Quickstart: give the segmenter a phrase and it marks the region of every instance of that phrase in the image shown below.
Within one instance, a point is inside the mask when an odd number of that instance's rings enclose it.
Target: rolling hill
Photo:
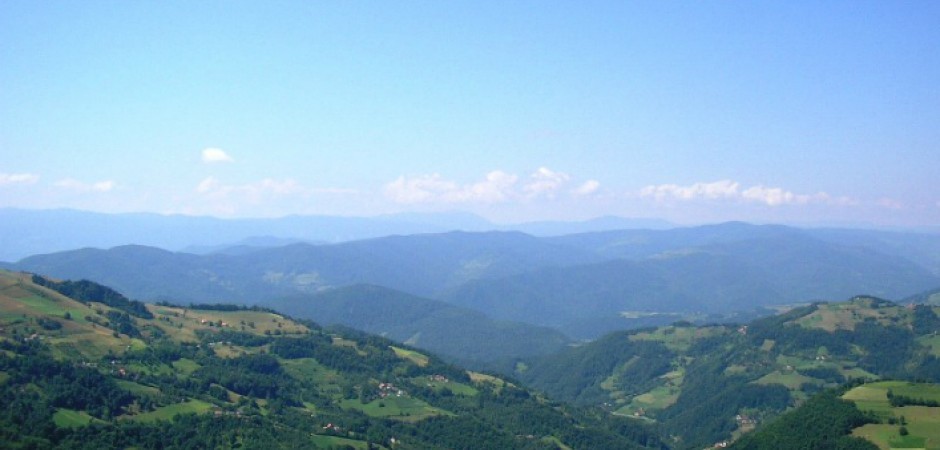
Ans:
[[[514,232],[463,233],[452,232],[439,234],[395,236],[330,245],[296,244],[238,254],[193,255],[140,246],[120,246],[109,250],[85,249],[28,257],[13,265],[19,270],[44,273],[63,278],[87,278],[112,286],[136,298],[183,302],[213,299],[251,303],[276,297],[286,293],[311,292],[324,288],[357,284],[375,284],[421,296],[432,297],[470,280],[519,273],[539,267],[576,264],[599,260],[593,255],[544,242],[538,238]]]
[[[651,428],[639,423],[553,403],[511,381],[445,364],[432,355],[370,335],[326,329],[263,309],[218,304],[207,309],[139,303],[103,286],[88,282],[61,282],[33,275],[1,271],[0,284],[0,439],[6,448],[417,448],[433,449],[528,448],[665,448]]]
[[[312,320],[325,325],[337,324],[350,327],[428,350],[448,359],[470,367],[488,366],[492,363],[549,354],[559,350],[571,343],[570,339],[554,329],[534,326],[519,322],[496,322],[480,312],[454,306],[444,302],[422,298],[375,285],[355,285],[309,294],[299,294],[270,301],[266,305],[295,317]]]
[[[256,304],[291,296],[362,284],[380,286],[424,298],[444,301],[485,314],[493,319],[553,327],[576,339],[593,339],[611,330],[668,323],[675,320],[714,321],[728,315],[766,313],[765,307],[863,294],[896,300],[940,286],[940,276],[934,273],[929,258],[913,249],[940,244],[940,236],[881,232],[859,233],[730,223],[665,230],[624,230],[541,238],[517,232],[457,232],[386,237],[326,245],[295,244],[200,255],[176,253],[150,247],[122,246],[108,250],[86,249],[27,257],[9,267],[71,279],[86,278],[109,285],[136,298],[180,303],[217,301]]]
[[[584,334],[585,326],[571,326],[594,318],[598,322],[620,316],[625,311],[669,313],[725,313],[830,298],[845,298],[862,293],[891,298],[900,298],[938,283],[938,278],[925,269],[903,258],[884,255],[863,247],[851,247],[828,243],[789,229],[757,227],[729,224],[730,230],[708,229],[697,242],[712,242],[706,245],[663,251],[664,244],[657,244],[653,250],[662,252],[637,259],[620,259],[576,267],[547,268],[493,280],[473,280],[454,292],[449,300],[455,304],[488,312],[492,317],[507,320],[525,320],[531,323],[556,327],[574,337],[595,339],[600,334]],[[593,242],[590,247],[603,254],[616,245]],[[734,231],[743,227],[743,240],[729,240]]]
[[[611,334],[593,342],[517,366],[517,377],[555,398],[580,404],[601,406],[614,413],[657,422],[683,448],[697,448],[735,438],[824,389],[836,387],[852,379],[913,379],[940,382],[940,308],[923,305],[908,307],[872,297],[858,297],[846,302],[815,304],[739,326],[717,325],[694,327],[687,323]]]

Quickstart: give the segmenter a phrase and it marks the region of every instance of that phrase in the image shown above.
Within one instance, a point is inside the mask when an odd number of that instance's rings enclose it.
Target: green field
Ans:
[[[918,338],[918,342],[926,346],[931,349],[931,354],[937,357],[940,357],[940,335],[934,335],[930,336],[925,336]]]
[[[398,357],[408,360],[412,362],[420,367],[426,367],[429,362],[429,358],[425,355],[419,352],[412,350],[391,346],[391,348]]]
[[[781,371],[777,370],[768,374],[753,382],[753,383],[765,385],[772,384],[780,384],[786,387],[790,390],[796,390],[800,389],[801,385],[805,383],[809,383],[820,384],[820,381],[814,378],[808,377],[792,370],[790,371]]]
[[[870,383],[856,387],[844,394],[843,398],[855,402],[860,410],[873,412],[883,419],[893,418],[898,421],[903,417],[908,436],[901,436],[900,432],[901,424],[869,424],[853,430],[853,435],[862,437],[873,442],[882,449],[918,448],[931,450],[940,448],[940,409],[921,406],[892,407],[888,401],[887,394],[889,389],[897,395],[930,400],[940,400],[940,385],[897,381],[883,381]]]
[[[700,339],[724,334],[728,332],[727,328],[718,326],[712,327],[685,327],[667,326],[648,332],[638,333],[630,336],[630,339],[636,341],[656,341],[661,342],[668,348],[675,351],[682,352],[687,351],[695,341]]]
[[[412,383],[418,386],[425,386],[430,388],[436,392],[449,391],[454,395],[465,396],[474,396],[478,395],[479,391],[470,385],[450,380],[446,381],[447,382],[434,380],[429,377],[419,377],[410,379]]]
[[[349,439],[340,437],[323,435],[311,435],[311,441],[319,447],[328,448],[342,448],[351,447],[357,449],[368,449],[368,443],[366,442]]]
[[[192,413],[199,414],[208,412],[214,405],[198,400],[192,399],[185,402],[161,407],[153,411],[128,417],[128,419],[140,422],[153,422],[161,420],[171,420],[176,414],[187,414]]]
[[[638,417],[643,417],[650,412],[664,409],[675,403],[678,398],[681,388],[674,386],[659,386],[646,393],[637,396],[631,399],[629,403],[615,411],[614,414],[625,416]]]
[[[85,426],[93,422],[105,423],[102,421],[95,418],[83,411],[76,411],[74,410],[61,408],[57,410],[53,416],[53,420],[56,426],[62,428],[69,428]]]
[[[184,378],[189,376],[201,367],[198,363],[190,359],[182,358],[178,360],[171,363],[176,372],[178,377]]]
[[[805,328],[818,328],[832,332],[839,329],[854,330],[857,324],[867,319],[873,319],[882,324],[890,324],[890,319],[898,316],[910,318],[910,313],[906,310],[897,306],[874,308],[872,299],[858,299],[844,303],[823,304],[819,306],[817,310],[797,320],[796,323]]]
[[[157,387],[148,386],[134,382],[125,380],[116,380],[117,385],[123,389],[135,394],[152,395],[156,395],[160,393],[160,391]]]
[[[342,398],[342,391],[341,384],[344,378],[339,373],[322,365],[314,359],[310,358],[299,358],[291,360],[283,360],[281,364],[285,371],[291,375],[300,379],[308,379],[319,386],[319,390],[324,393],[331,395],[334,399],[338,399]]]
[[[366,404],[362,404],[359,400],[353,399],[347,399],[340,402],[341,406],[345,409],[356,409],[371,417],[392,418],[407,421],[416,421],[435,416],[442,415],[452,415],[452,413],[433,407],[421,400],[405,396],[401,397],[388,396],[388,398],[375,400]]]

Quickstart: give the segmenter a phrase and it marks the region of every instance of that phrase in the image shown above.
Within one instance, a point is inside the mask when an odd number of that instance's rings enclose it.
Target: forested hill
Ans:
[[[490,319],[550,326],[574,339],[596,339],[607,331],[668,322],[681,318],[697,319],[746,313],[781,304],[845,298],[862,293],[895,300],[940,287],[940,236],[880,232],[874,233],[824,232],[786,227],[731,223],[669,230],[626,230],[541,238],[518,232],[454,232],[385,237],[327,245],[295,244],[265,248],[239,248],[202,255],[170,251],[133,244],[106,249],[89,248],[27,257],[8,267],[68,279],[87,279],[113,287],[135,299],[181,303],[210,301],[249,304],[365,284],[379,286],[420,297],[452,303],[487,315]]]
[[[0,271],[0,441],[4,448],[143,448],[405,448],[436,449],[665,448],[655,432],[643,423],[553,403],[510,380],[457,368],[429,355],[376,336],[326,329],[309,322],[300,322],[266,309],[219,305],[189,308],[138,303],[106,288],[86,282],[59,282],[27,274]]]
[[[491,361],[506,361],[556,352],[573,342],[558,330],[518,322],[496,321],[477,311],[452,305],[445,302],[422,298],[380,286],[368,285],[355,285],[307,294],[298,294],[271,301],[263,304],[296,317],[310,319],[322,324],[334,324],[347,326],[428,350],[451,361],[468,366],[492,366]]]
[[[836,387],[852,379],[913,379],[940,382],[940,308],[926,305],[904,306],[876,298],[858,297],[846,302],[814,304],[740,326],[719,325],[698,327],[680,323],[671,326],[610,334],[600,340],[541,359],[517,363],[517,377],[557,399],[584,405],[601,405],[615,415],[631,416],[657,422],[667,434],[674,436],[678,448],[700,448],[738,436],[824,389]]]

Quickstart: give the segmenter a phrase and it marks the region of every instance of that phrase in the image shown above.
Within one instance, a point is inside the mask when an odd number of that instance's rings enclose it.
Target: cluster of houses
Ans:
[[[391,383],[379,383],[379,394],[380,398],[386,398],[393,395],[397,397],[401,397],[407,393],[401,389],[400,389]]]
[[[200,324],[209,326],[228,327],[230,327],[228,323],[220,320],[218,321],[213,321],[209,320],[202,318],[204,319],[200,319]]]
[[[734,416],[736,421],[739,426],[752,426],[757,425],[758,421],[746,415],[739,415]]]
[[[449,383],[449,379],[446,376],[438,374],[434,374],[436,375],[429,375],[428,378],[429,382],[428,385],[429,387],[433,387],[435,382],[436,383]]]

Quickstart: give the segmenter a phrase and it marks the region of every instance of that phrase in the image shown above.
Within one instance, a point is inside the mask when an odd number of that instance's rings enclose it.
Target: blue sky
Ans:
[[[603,215],[666,218],[683,224],[733,220],[806,224],[837,223],[936,228],[940,216],[940,2],[874,2],[621,2],[520,1],[516,2],[246,2],[0,1],[0,207],[43,208],[66,207],[111,212],[143,211],[238,217],[267,217],[294,214],[372,215],[405,211],[470,211],[501,222],[553,219],[583,219]]]

